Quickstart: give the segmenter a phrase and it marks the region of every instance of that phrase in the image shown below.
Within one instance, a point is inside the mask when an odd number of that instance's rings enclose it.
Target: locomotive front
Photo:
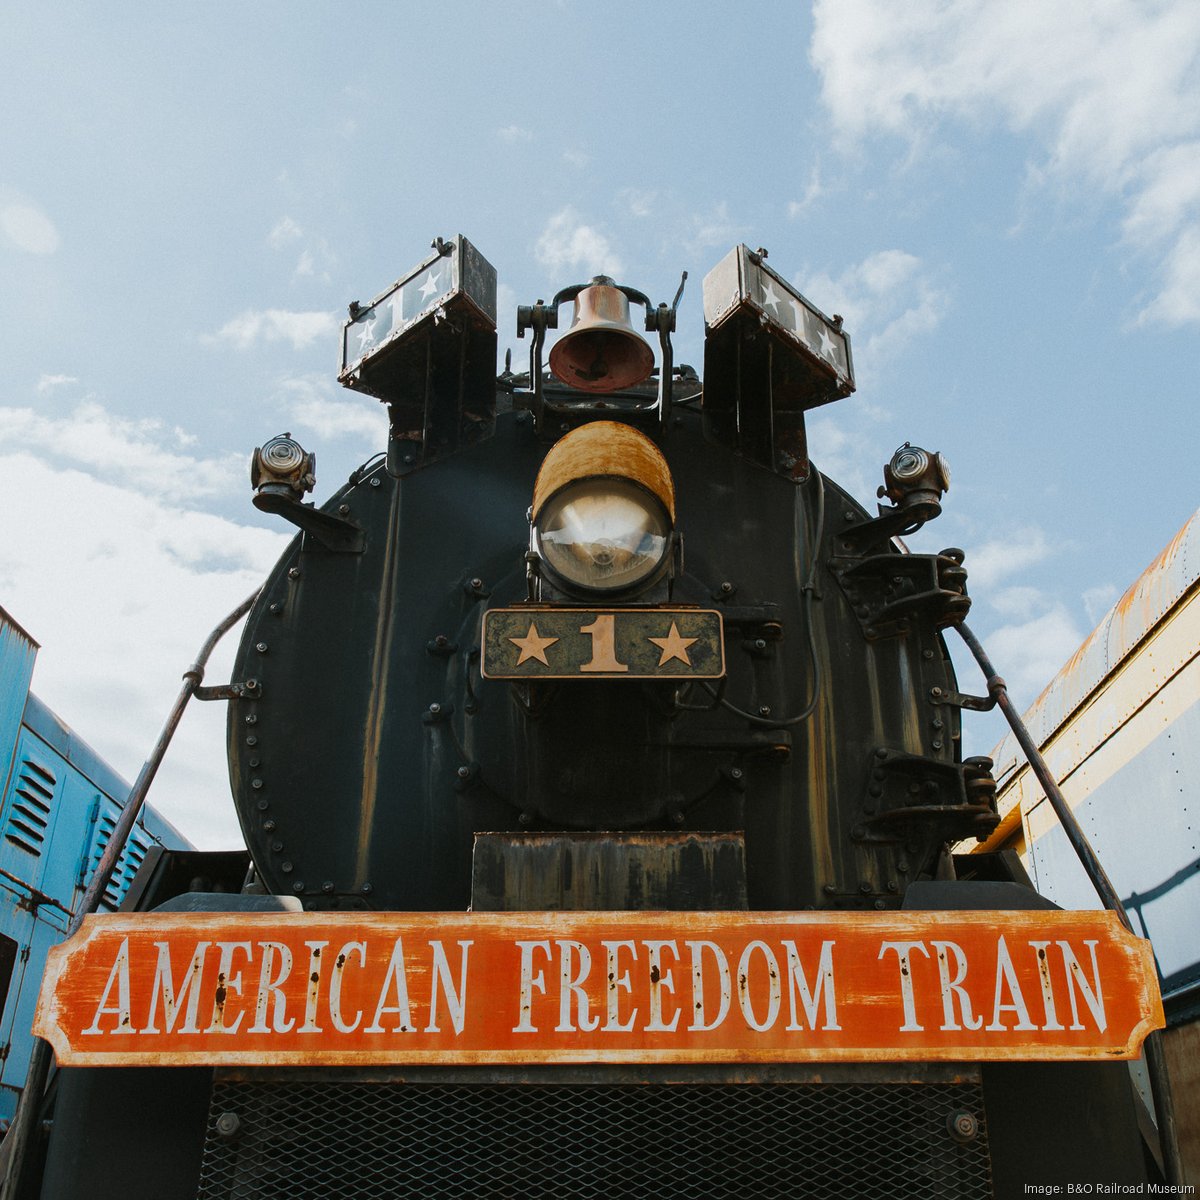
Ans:
[[[1146,1178],[1124,1064],[1161,1016],[1146,948],[1104,916],[1049,912],[1010,854],[954,856],[952,846],[997,824],[990,760],[961,757],[961,710],[988,703],[960,692],[942,636],[969,608],[962,551],[910,554],[899,539],[937,516],[951,477],[942,455],[905,443],[885,466],[878,511],[870,513],[808,460],[804,413],[854,391],[849,335],[743,245],[704,279],[704,378],[673,359],[677,307],[601,275],[518,310],[518,333],[530,341],[529,371],[496,375],[496,273],[467,239],[455,237],[369,303],[350,305],[339,379],[388,405],[388,445],[321,506],[309,504],[316,460],[287,433],[263,443],[252,460],[254,504],[299,528],[250,611],[227,695],[230,780],[252,867],[234,897],[159,866],[141,890],[140,912],[96,923],[56,960],[40,1020],[64,1067],[44,1194],[185,1197],[600,1196],[1005,1196],[1053,1178]],[[177,1165],[147,1169],[114,1114],[134,1106]],[[107,1192],[71,1147],[103,1139],[120,1165]],[[1065,1117],[1082,1085],[1090,1093],[1092,1126]],[[573,322],[545,352],[568,304]]]
[[[533,343],[529,375],[493,378],[476,367],[496,360],[484,265],[461,240],[355,314],[345,329],[343,382],[384,397],[392,420],[387,453],[317,511],[308,509],[272,454],[298,477],[304,451],[278,439],[258,452],[256,500],[306,528],[272,574],[248,622],[234,674],[256,686],[229,710],[230,773],[243,829],[264,885],[314,908],[461,909],[472,903],[472,857],[478,834],[520,834],[521,855],[543,853],[559,874],[596,839],[560,839],[551,851],[546,831],[636,833],[650,887],[680,838],[734,870],[721,884],[756,909],[898,908],[911,881],[934,876],[947,841],[988,832],[996,821],[987,761],[960,762],[958,691],[939,630],[968,610],[960,552],[902,556],[889,539],[935,515],[949,475],[941,456],[906,446],[888,468],[895,504],[874,518],[807,461],[803,411],[852,390],[849,338],[742,247],[705,281],[710,328],[704,392],[690,368],[672,369],[670,341],[676,310],[602,277],[519,312]],[[567,906],[547,893],[514,897],[510,883],[488,897],[508,908]],[[542,337],[572,301],[576,317],[542,369]],[[498,838],[478,850],[480,884],[515,845]],[[631,303],[659,334],[661,368],[629,318]],[[429,303],[425,316],[383,327],[422,288]]]

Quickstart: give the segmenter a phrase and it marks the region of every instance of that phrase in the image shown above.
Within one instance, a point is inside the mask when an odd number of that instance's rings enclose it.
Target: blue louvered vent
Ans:
[[[101,905],[111,911],[117,910],[152,843],[150,836],[142,829],[135,825],[103,894]],[[115,829],[118,814],[103,812],[98,818],[98,834],[91,861],[91,872],[95,871]]]
[[[5,833],[6,840],[32,855],[40,856],[47,836],[55,789],[56,777],[51,769],[27,756],[22,762],[14,790],[11,814]]]

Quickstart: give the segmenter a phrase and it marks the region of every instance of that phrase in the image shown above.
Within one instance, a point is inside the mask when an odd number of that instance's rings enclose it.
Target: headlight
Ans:
[[[549,573],[570,590],[618,594],[658,580],[670,559],[674,512],[674,492],[668,467],[660,452],[648,438],[625,424],[603,421],[581,426],[555,444],[544,461],[535,486],[533,512],[534,545]]]
[[[632,587],[654,573],[662,563],[670,547],[670,525],[660,504],[637,484],[621,479],[585,480],[565,488],[546,504],[536,529],[537,547],[550,571],[568,583],[591,590],[616,591]]]

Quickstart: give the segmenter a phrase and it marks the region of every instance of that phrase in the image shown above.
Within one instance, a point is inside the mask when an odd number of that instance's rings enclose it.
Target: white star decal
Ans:
[[[428,301],[431,295],[437,294],[440,289],[437,287],[437,281],[440,276],[440,271],[436,273],[429,271],[422,285],[419,290],[423,300]]]
[[[763,289],[764,301],[764,307],[770,309],[778,309],[781,302],[780,296],[775,292],[772,279],[767,278]]]
[[[374,317],[363,325],[358,335],[359,349],[363,350],[374,343],[374,331],[375,319]]]
[[[836,365],[837,359],[837,349],[836,344],[830,336],[827,329],[823,327],[820,334],[820,340],[819,353],[825,358]]]

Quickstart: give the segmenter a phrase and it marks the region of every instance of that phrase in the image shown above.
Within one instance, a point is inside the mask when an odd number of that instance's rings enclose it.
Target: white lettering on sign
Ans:
[[[52,993],[56,1027],[39,1011],[37,1028],[66,1029],[80,1061],[253,1061],[256,1054],[276,1055],[272,1061],[423,1061],[432,1053],[463,1061],[551,1061],[561,1053],[573,1061],[799,1060],[818,1056],[862,1061],[879,1049],[893,1057],[1132,1057],[1154,1016],[1138,1006],[1154,976],[1149,950],[1101,917],[1058,913],[999,920],[906,917],[892,922],[848,913],[816,917],[719,914],[552,914],[467,916],[369,915],[353,923],[332,917],[311,925],[220,917],[205,923],[170,917],[144,930],[125,917],[93,922],[94,934],[57,953],[85,964]]]
[[[984,1026],[982,1014],[975,1014],[967,987],[969,964],[963,949],[953,941],[930,940],[936,962],[943,1018],[942,1031],[983,1029],[988,1032],[1064,1030],[1058,1019],[1050,953],[1051,942],[1030,940],[1025,944],[1036,959],[1042,1004],[1039,1022],[1033,1019],[1016,966],[1003,933],[996,938],[994,949],[994,971],[989,989],[991,1020]],[[1071,1007],[1072,1031],[1088,1028],[1080,1019],[1079,996],[1083,1000],[1095,1029],[1102,1034],[1107,1028],[1104,997],[1096,951],[1097,941],[1091,938],[1084,941],[1090,952],[1091,973],[1089,978],[1069,941],[1055,941],[1062,966],[1062,978]],[[880,943],[879,960],[889,952],[896,954],[903,1019],[899,1032],[923,1032],[925,1027],[918,1021],[919,994],[914,953],[930,959],[930,949],[923,940],[885,941]]]

